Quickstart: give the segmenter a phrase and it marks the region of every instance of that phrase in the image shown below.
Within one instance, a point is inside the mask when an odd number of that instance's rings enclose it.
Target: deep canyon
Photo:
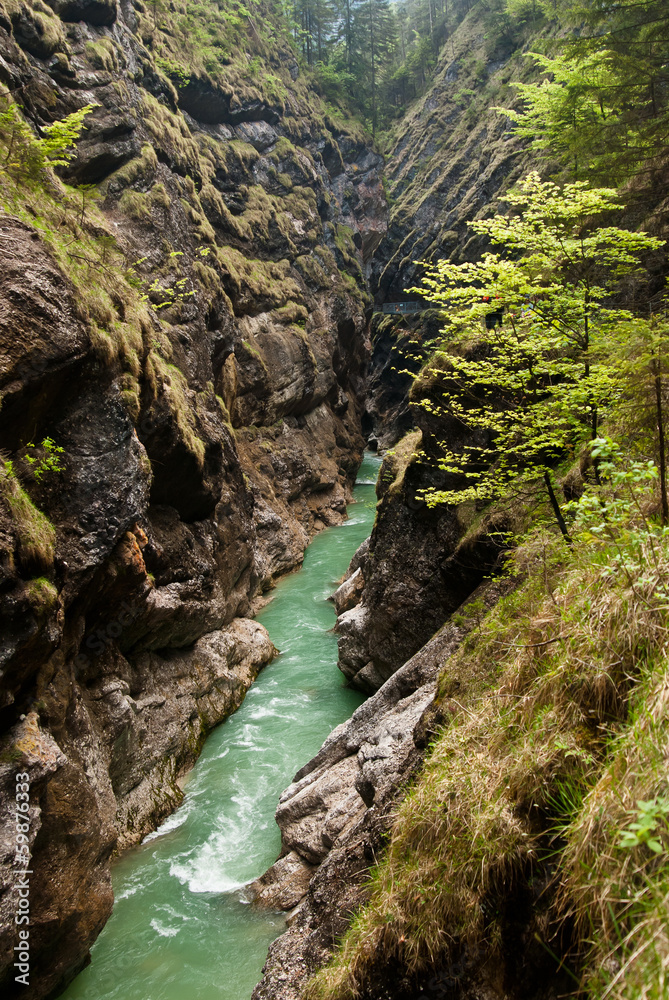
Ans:
[[[143,938],[142,925],[156,919],[169,940],[176,920],[204,920],[209,938],[194,951],[205,969],[207,949],[228,932],[223,905],[235,911],[229,947],[244,952],[247,932],[269,956],[262,972],[251,962],[220,996],[261,1000],[299,1000],[369,894],[369,871],[384,851],[398,809],[440,725],[478,693],[495,664],[469,674],[458,654],[479,619],[462,613],[464,604],[488,613],[519,581],[498,575],[514,512],[426,504],[421,492],[445,481],[433,462],[439,439],[462,440],[460,425],[411,406],[410,346],[435,334],[435,312],[399,320],[380,311],[417,283],[420,258],[474,259],[484,243],[466,229],[526,172],[532,156],[495,108],[507,83],[530,73],[517,45],[491,51],[476,3],[452,33],[423,92],[395,124],[386,157],[360,123],[325,99],[269,5],[256,5],[246,34],[217,5],[193,5],[193,28],[232,33],[231,50],[212,68],[175,16],[188,5],[117,0],[0,0],[0,88],[18,102],[33,130],[88,108],[75,154],[23,188],[6,181],[0,214],[0,987],[7,998],[153,996],[150,963],[134,995],[123,990],[123,970],[141,962],[126,943],[121,971],[106,939],[117,923],[147,951],[159,949],[159,937]],[[545,883],[528,875],[503,922],[505,959],[491,973],[479,948],[465,949],[453,980],[408,971],[399,950],[356,995],[371,1000],[448,996],[477,1000],[545,1000],[566,993],[570,982],[555,952],[536,945]],[[30,986],[16,984],[16,771],[28,776],[27,841],[30,859]],[[183,851],[180,886],[212,878],[204,897],[178,917],[166,911],[170,843]],[[217,858],[258,826],[266,838],[228,887],[216,881]],[[271,619],[286,591],[314,586],[318,624]],[[214,997],[215,982],[193,979],[156,987],[155,998]],[[277,716],[244,764],[233,762],[255,713]],[[154,909],[116,912],[87,971],[90,949],[113,914],[112,865],[124,904]],[[294,633],[300,633],[302,665],[314,655],[313,674],[292,674]],[[58,460],[36,478],[30,456],[56,447]],[[243,804],[247,782],[261,785],[262,815]],[[151,887],[142,903],[140,866],[155,858]],[[190,826],[206,794],[213,825]],[[289,704],[295,699],[311,728],[304,739]],[[355,486],[364,453],[363,478],[380,471],[376,488]],[[222,821],[217,796],[229,799],[232,811]],[[452,662],[447,689],[438,679]]]

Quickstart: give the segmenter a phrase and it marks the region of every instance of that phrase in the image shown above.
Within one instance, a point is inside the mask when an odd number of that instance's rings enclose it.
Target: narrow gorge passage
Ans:
[[[196,766],[188,776],[185,800],[180,808],[141,847],[126,854],[114,867],[115,909],[92,951],[92,962],[62,996],[70,1000],[245,1000],[259,979],[269,943],[285,929],[285,917],[244,904],[241,887],[264,871],[278,856],[281,836],[273,818],[279,796],[297,769],[315,753],[331,730],[351,714],[363,697],[346,687],[338,669],[334,609],[328,598],[356,550],[370,532],[374,517],[374,485],[381,460],[367,453],[361,466],[347,522],[319,533],[308,548],[302,569],[280,581],[270,603],[257,616],[282,654],[260,674],[240,709],[212,733]]]

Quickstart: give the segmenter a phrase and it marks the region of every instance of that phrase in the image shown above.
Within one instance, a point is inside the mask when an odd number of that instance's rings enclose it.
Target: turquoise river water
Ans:
[[[281,653],[261,674],[238,711],[212,732],[194,769],[188,776],[182,806],[139,847],[125,854],[113,868],[115,903],[112,916],[92,949],[92,961],[63,994],[62,1000],[247,1000],[259,979],[269,943],[285,929],[284,915],[259,911],[243,902],[242,887],[269,867],[279,854],[280,834],[273,817],[279,796],[296,771],[315,753],[329,733],[361,703],[361,695],[345,687],[337,662],[334,607],[327,599],[357,548],[370,532],[374,516],[374,486],[380,462],[367,453],[359,474],[347,522],[321,532],[308,547],[301,570],[279,581],[270,603],[257,615]]]

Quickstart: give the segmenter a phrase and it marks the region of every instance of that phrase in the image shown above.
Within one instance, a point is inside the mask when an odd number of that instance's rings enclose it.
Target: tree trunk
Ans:
[[[570,536],[556,497],[549,472],[545,470],[544,475],[544,481],[552,508],[561,532],[566,543],[571,547],[573,543]]]
[[[661,501],[661,511],[662,525],[666,526],[669,521],[669,505],[667,500],[666,481],[666,448],[663,421],[662,390],[662,377],[658,362],[654,360],[652,364],[654,375],[654,381],[658,435],[659,462]]]

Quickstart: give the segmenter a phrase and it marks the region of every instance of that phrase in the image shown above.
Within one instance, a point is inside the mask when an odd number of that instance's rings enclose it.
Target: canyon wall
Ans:
[[[456,817],[434,856],[456,858],[455,867],[419,874],[421,844],[432,826],[432,813],[415,806],[430,779],[414,781],[437,732],[449,733],[454,720],[474,720],[483,688],[490,689],[491,716],[504,696],[494,641],[477,660],[475,638],[464,639],[519,582],[499,574],[511,540],[528,521],[521,502],[486,511],[472,502],[428,508],[421,491],[458,488],[458,481],[437,467],[442,441],[455,451],[472,441],[462,423],[415,404],[425,397],[436,404],[445,380],[418,371],[440,326],[439,313],[429,309],[414,316],[374,315],[370,326],[372,349],[368,387],[368,420],[372,438],[386,453],[379,477],[377,515],[372,535],[352,562],[349,575],[335,595],[340,667],[348,681],[371,696],[347,724],[336,729],[313,760],[303,766],[281,798],[276,815],[282,834],[283,857],[252,887],[255,903],[288,910],[287,930],[273,945],[253,1000],[291,1000],[306,996],[354,996],[364,1000],[411,1000],[433,998],[546,1000],[572,994],[576,977],[563,957],[571,948],[569,919],[551,924],[546,914],[555,888],[553,850],[546,865],[500,868],[447,915],[432,901],[430,879],[439,884],[442,900],[450,894],[449,876],[478,846],[499,861],[496,832],[481,836],[477,813],[485,810],[485,793],[470,810],[470,790],[489,765],[455,735],[443,769],[459,763],[467,778],[425,808]],[[391,219],[367,270],[376,305],[418,298],[422,260],[474,261],[488,247],[466,227],[468,221],[493,215],[500,197],[538,162],[509,131],[509,120],[495,108],[515,102],[511,82],[532,79],[533,70],[523,53],[532,48],[532,28],[514,42],[503,28],[487,30],[483,6],[476,4],[443,47],[432,84],[394,128],[385,173]],[[653,192],[647,179],[630,185],[623,225],[666,236],[667,216],[662,183]],[[407,872],[401,900],[389,875],[383,900],[363,909],[386,874],[372,871],[395,834]],[[503,801],[509,822],[524,822],[522,837],[533,837],[535,816],[526,806],[525,788],[535,763],[534,748],[517,787]],[[415,941],[428,914],[436,931],[418,963]],[[396,818],[401,801],[403,822],[413,809],[413,842],[402,841]],[[484,929],[474,944],[462,929],[473,912]],[[651,290],[664,288],[664,262],[651,263]],[[517,618],[527,628],[527,594],[518,598]],[[579,468],[574,466],[564,483],[581,488]],[[313,989],[306,984],[336,955]],[[543,161],[539,165],[548,175],[560,165]],[[482,729],[481,744],[486,749],[490,734]],[[543,23],[543,32],[554,33],[559,27]]]
[[[64,4],[5,0],[0,5],[0,82],[36,128],[93,104],[73,160],[19,186],[0,174],[0,394],[0,552],[2,697],[1,800],[3,819],[0,948],[4,995],[15,995],[15,773],[28,773],[31,868],[31,987],[17,987],[27,999],[57,991],[77,972],[112,908],[109,861],[114,851],[138,841],[180,801],[179,777],[193,764],[208,731],[239,705],[250,682],[275,652],[263,628],[250,620],[255,602],[279,575],[296,567],[313,532],[341,520],[364,444],[361,428],[369,311],[362,270],[386,226],[380,158],[359,128],[327,109],[301,78],[291,47],[270,11],[227,51],[223,43],[233,30],[214,10],[207,25],[184,4],[155,8],[106,0]],[[186,70],[174,53],[191,52]]]

